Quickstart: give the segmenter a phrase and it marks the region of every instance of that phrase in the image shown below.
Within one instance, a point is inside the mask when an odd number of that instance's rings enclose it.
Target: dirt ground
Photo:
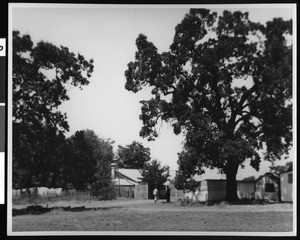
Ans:
[[[12,217],[12,232],[32,231],[36,232],[51,231],[89,231],[98,232],[109,231],[110,233],[151,231],[176,232],[192,231],[197,233],[206,232],[275,232],[279,232],[288,233],[293,231],[293,208],[291,203],[279,203],[256,205],[230,205],[223,203],[212,206],[207,206],[203,204],[197,204],[193,206],[181,206],[179,202],[166,203],[164,199],[155,203],[151,200],[116,200],[112,201],[72,202],[66,202],[48,203],[48,207],[80,207],[85,206],[86,211],[76,212],[67,212],[60,209],[54,210],[47,213],[35,215],[21,215]],[[27,206],[16,205],[12,208],[21,209]],[[90,210],[90,209],[102,208],[99,210]]]
[[[101,207],[105,208],[116,207],[120,207],[124,209],[134,209],[142,211],[217,211],[221,210],[236,211],[253,211],[257,212],[264,211],[292,211],[293,207],[292,203],[281,203],[257,204],[231,205],[223,203],[212,205],[214,206],[208,206],[204,204],[194,204],[194,206],[181,206],[180,201],[172,201],[168,203],[164,200],[159,200],[157,203],[152,200],[134,199],[119,199],[117,200],[95,201],[87,201],[83,202],[77,201],[69,201],[51,202],[39,205],[50,208],[53,207],[69,207],[67,206],[76,207],[84,206],[87,208],[94,208]],[[18,209],[24,208],[31,204],[25,205],[13,205],[13,208]]]

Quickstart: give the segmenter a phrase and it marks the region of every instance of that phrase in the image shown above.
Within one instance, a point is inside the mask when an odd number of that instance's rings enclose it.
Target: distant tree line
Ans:
[[[114,141],[100,138],[93,130],[79,130],[69,137],[65,137],[69,127],[66,114],[60,112],[58,108],[63,102],[69,100],[67,89],[72,85],[81,89],[88,84],[94,68],[92,59],[87,61],[82,55],[70,52],[68,48],[63,46],[58,47],[48,42],[41,41],[34,45],[29,35],[21,36],[19,31],[13,31],[13,38],[13,161],[13,188],[26,188],[42,186],[51,188],[60,187],[64,189],[91,190],[96,196],[101,190],[111,186],[111,164],[116,158],[119,168],[128,168],[141,169],[143,174],[143,180],[148,182],[152,180],[153,169],[163,176],[167,169],[159,165],[156,160],[151,164],[150,149],[135,141],[124,147],[119,144],[116,156],[114,155],[113,148]],[[167,179],[158,178],[152,181],[161,183]]]

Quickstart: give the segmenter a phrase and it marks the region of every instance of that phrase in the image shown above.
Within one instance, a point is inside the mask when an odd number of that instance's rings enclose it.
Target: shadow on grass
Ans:
[[[180,206],[187,206],[187,207],[191,206],[195,207],[208,206],[217,206],[236,205],[259,205],[274,204],[279,203],[281,202],[276,202],[263,199],[241,199],[237,201],[233,202],[229,202],[223,199],[224,200],[205,201],[194,201],[189,198],[179,199]]]
[[[40,205],[31,205],[27,207],[22,209],[12,209],[12,216],[23,215],[33,214],[34,215],[47,213],[53,210],[60,210],[74,212],[88,211],[95,210],[107,210],[121,208],[123,207],[121,206],[106,207],[102,207],[86,208],[85,206],[75,207],[69,207],[71,206],[65,207],[54,207],[48,208],[48,204],[46,207],[44,207]]]

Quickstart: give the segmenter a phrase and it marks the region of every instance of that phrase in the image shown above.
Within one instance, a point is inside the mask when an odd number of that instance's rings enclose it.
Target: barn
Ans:
[[[290,165],[290,167],[284,172],[280,174],[280,189],[281,201],[286,202],[292,202],[293,200],[293,176],[292,165]]]
[[[276,173],[268,172],[256,179],[255,184],[255,199],[262,200],[275,201],[279,201],[280,199],[280,184],[279,177]]]
[[[112,164],[111,167],[111,177],[114,184],[117,197],[147,199],[148,197],[148,188],[147,184],[143,183],[141,180],[141,172],[137,169],[132,169],[116,168],[116,164]]]

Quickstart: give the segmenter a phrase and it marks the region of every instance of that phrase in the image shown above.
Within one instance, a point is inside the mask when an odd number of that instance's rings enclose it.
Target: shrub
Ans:
[[[96,185],[92,185],[91,188],[91,195],[95,197],[100,200],[111,200],[116,198],[116,194],[114,185],[113,184],[109,184],[107,187],[103,187],[101,188]]]

